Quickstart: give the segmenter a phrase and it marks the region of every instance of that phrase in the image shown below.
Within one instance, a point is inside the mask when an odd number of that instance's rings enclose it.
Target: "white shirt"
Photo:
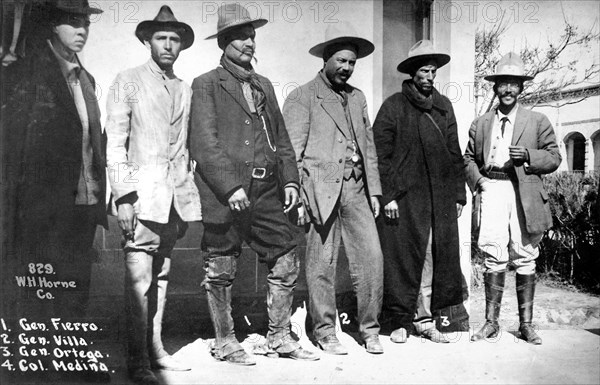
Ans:
[[[516,116],[517,110],[519,108],[518,104],[506,115],[504,114],[497,109],[492,130],[492,137],[490,150],[486,164],[499,168],[510,167],[512,164],[509,154],[509,146],[511,145],[514,128],[514,124]],[[502,135],[501,127],[503,118],[507,118],[507,119],[504,129],[504,134]]]

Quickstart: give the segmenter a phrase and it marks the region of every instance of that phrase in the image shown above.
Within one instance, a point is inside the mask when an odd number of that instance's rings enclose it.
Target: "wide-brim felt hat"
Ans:
[[[438,69],[445,65],[451,60],[449,55],[435,50],[433,43],[429,40],[420,40],[409,49],[408,57],[397,66],[397,71],[404,73],[410,73],[423,63],[432,60],[436,62]]]
[[[150,31],[155,32],[163,29],[176,29],[181,31],[182,51],[188,48],[193,44],[195,37],[193,30],[188,24],[178,21],[175,17],[170,7],[169,6],[163,5],[160,9],[156,17],[152,20],[142,21],[136,28],[135,34],[142,43],[144,43],[144,39]]]
[[[375,47],[372,42],[366,39],[358,37],[358,34],[352,25],[347,22],[341,22],[337,23],[329,24],[325,32],[325,41],[314,46],[309,51],[310,54],[320,58],[323,58],[326,47],[336,44],[341,44],[346,43],[354,45],[357,49],[357,59],[365,57],[369,55],[374,51]]]
[[[509,52],[500,59],[496,67],[496,73],[494,74],[485,76],[484,79],[486,80],[495,82],[501,77],[509,77],[518,78],[524,81],[527,80],[531,80],[535,77],[525,75],[525,67],[523,62],[519,55],[513,52]]]
[[[217,33],[216,33],[205,38],[205,40],[213,39],[226,32],[237,27],[247,25],[251,25],[256,29],[261,27],[268,23],[268,19],[258,18],[251,18],[247,9],[238,3],[228,3],[219,7],[217,11],[218,18],[217,25]]]
[[[49,2],[48,5],[49,9],[53,11],[57,11],[72,14],[84,15],[97,14],[103,13],[103,10],[98,8],[90,7],[88,0],[55,0]]]

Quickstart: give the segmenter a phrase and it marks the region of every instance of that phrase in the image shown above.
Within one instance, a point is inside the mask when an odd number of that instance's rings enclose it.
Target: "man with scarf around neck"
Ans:
[[[208,38],[216,38],[222,51],[221,66],[195,79],[193,83],[191,138],[191,156],[197,163],[197,183],[203,203],[204,232],[202,242],[206,274],[203,282],[215,332],[215,342],[210,351],[216,359],[239,365],[255,365],[255,359],[246,353],[236,338],[231,311],[232,285],[236,276],[236,262],[241,253],[242,242],[246,242],[268,268],[267,307],[269,319],[266,350],[269,354],[300,360],[318,360],[318,355],[303,349],[291,335],[291,320],[293,293],[299,273],[299,263],[295,230],[286,215],[298,202],[298,176],[294,161],[294,155],[272,85],[268,79],[255,73],[251,63],[255,50],[255,30],[268,22],[264,19],[252,19],[245,8],[236,3],[219,6],[217,33]]]
[[[466,201],[465,181],[454,113],[450,101],[436,90],[433,85],[437,70],[450,61],[450,56],[435,51],[430,40],[421,40],[409,50],[408,58],[398,65],[398,71],[409,74],[410,78],[403,82],[402,91],[387,98],[378,112],[373,128],[382,182],[384,214],[377,222],[384,256],[384,315],[392,328],[391,341],[403,344],[411,332],[438,343],[450,342],[437,329],[433,316],[442,309],[463,303],[463,291],[457,220]]]
[[[150,368],[177,371],[191,370],[188,366],[176,360],[164,350],[161,335],[171,260],[171,254],[177,239],[183,236],[187,227],[185,222],[201,220],[200,198],[194,180],[188,149],[188,135],[191,95],[191,88],[173,74],[173,66],[181,51],[190,47],[195,39],[191,26],[176,20],[169,6],[162,6],[155,19],[141,22],[136,29],[136,37],[150,50],[150,58],[145,64],[118,73],[111,89],[119,90],[107,102],[108,119],[106,125],[109,175],[118,223],[123,233],[126,268],[125,290],[126,294],[128,358],[127,362],[130,379],[143,384],[159,384]],[[135,85],[135,95],[131,94],[131,85]]]
[[[350,23],[343,22],[330,25],[327,29],[325,41],[311,48],[308,53],[323,59],[323,67],[316,77],[290,94],[284,105],[284,118],[296,155],[297,166],[300,173],[303,205],[299,210],[299,225],[305,225],[307,239],[306,260],[306,276],[309,294],[309,310],[313,327],[312,334],[318,346],[327,353],[340,355],[348,353],[336,336],[336,270],[340,241],[343,241],[357,300],[357,319],[360,337],[368,353],[383,354],[383,348],[379,340],[379,328],[378,318],[381,310],[383,273],[382,254],[375,223],[380,208],[378,197],[381,193],[376,153],[364,94],[347,83],[353,72],[357,59],[370,55],[374,50],[373,43],[358,37]]]
[[[530,344],[539,345],[542,341],[532,323],[535,286],[536,259],[539,254],[539,244],[545,231],[553,225],[548,195],[543,186],[541,176],[556,171],[562,160],[552,125],[546,116],[520,106],[517,99],[523,90],[523,82],[534,78],[525,74],[523,60],[511,51],[500,59],[495,74],[486,76],[485,80],[494,82],[493,90],[499,101],[498,107],[477,118],[472,124],[469,131],[469,140],[464,156],[467,184],[480,201],[478,246],[483,253],[485,267],[484,278],[486,298],[486,321],[482,328],[471,336],[472,342],[495,337],[501,332],[498,322],[503,293],[506,271],[510,264],[516,269],[516,288],[520,319],[519,336]]]

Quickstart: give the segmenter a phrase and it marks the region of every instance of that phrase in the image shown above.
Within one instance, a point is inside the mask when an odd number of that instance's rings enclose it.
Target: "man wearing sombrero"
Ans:
[[[462,304],[463,296],[457,220],[466,201],[465,184],[461,152],[458,141],[456,120],[451,102],[434,88],[437,70],[450,62],[450,56],[435,50],[431,40],[421,40],[411,47],[407,58],[398,65],[397,70],[410,76],[402,85],[402,90],[385,100],[377,115],[373,128],[382,182],[384,214],[377,222],[384,255],[384,313],[393,330],[390,337],[393,342],[404,343],[411,332],[437,343],[448,343],[447,338],[438,330],[447,325],[435,324],[434,319],[443,309]]]
[[[494,91],[499,100],[498,107],[475,120],[470,127],[468,144],[464,157],[468,185],[473,193],[480,195],[480,226],[478,244],[485,257],[486,324],[470,338],[475,341],[496,336],[500,330],[498,322],[507,266],[509,262],[516,268],[516,286],[519,309],[520,335],[527,342],[537,345],[543,343],[532,324],[533,304],[535,285],[535,260],[539,254],[538,246],[544,232],[553,225],[548,196],[543,186],[541,176],[555,171],[562,161],[552,125],[545,115],[531,111],[519,105],[517,99],[523,90],[523,82],[534,78],[525,75],[523,62],[517,54],[510,52],[500,59],[495,74],[486,76],[486,80],[494,82]]]
[[[378,319],[381,308],[383,272],[381,247],[377,235],[375,220],[379,213],[379,199],[381,192],[376,153],[364,93],[347,83],[353,72],[357,60],[372,54],[375,46],[367,40],[360,38],[349,23],[344,22],[328,25],[325,41],[311,48],[308,52],[323,61],[323,67],[312,80],[290,94],[284,105],[284,117],[296,155],[297,166],[301,176],[302,206],[299,210],[299,225],[306,224],[307,238],[306,261],[306,276],[309,294],[309,309],[313,325],[313,337],[320,348],[330,354],[348,354],[336,335],[336,310],[335,279],[340,240],[343,241],[357,300],[357,319],[360,337],[368,352],[374,354],[384,353],[378,337],[380,329]]]
[[[206,39],[217,38],[217,43],[223,51],[219,67],[195,79],[193,83],[191,139],[191,156],[197,161],[198,185],[203,204],[204,231],[201,248],[205,251],[205,278],[203,282],[215,331],[215,341],[210,352],[217,359],[240,365],[255,365],[255,359],[246,353],[236,338],[231,313],[232,285],[236,275],[236,263],[241,254],[242,242],[246,242],[268,268],[267,307],[269,318],[267,349],[272,354],[299,360],[315,360],[319,358],[314,353],[303,349],[291,334],[291,315],[294,290],[299,272],[299,261],[296,251],[297,243],[293,228],[285,214],[297,205],[299,181],[294,161],[294,155],[271,82],[254,71],[251,62],[254,57],[256,29],[268,23],[266,19],[252,19],[245,8],[236,3],[222,5],[218,10],[217,33]]]
[[[128,339],[128,369],[131,380],[146,384],[159,383],[150,368],[179,371],[191,369],[177,361],[164,350],[161,337],[162,324],[171,260],[171,253],[177,239],[185,233],[185,222],[201,220],[200,198],[193,178],[187,144],[191,94],[191,88],[174,74],[173,66],[181,51],[190,47],[195,39],[191,26],[176,20],[169,6],[162,6],[155,19],[141,22],[134,31],[137,37],[149,50],[150,58],[145,64],[119,73],[112,86],[118,90],[116,98],[108,98],[106,131],[108,136],[107,157],[109,164],[109,176],[118,223],[122,231],[126,265],[126,288]]]

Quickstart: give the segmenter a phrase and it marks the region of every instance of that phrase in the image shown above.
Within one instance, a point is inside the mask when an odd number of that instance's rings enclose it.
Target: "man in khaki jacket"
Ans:
[[[190,368],[178,362],[164,350],[161,338],[161,328],[171,261],[171,253],[176,241],[185,231],[185,222],[202,220],[199,194],[194,183],[187,144],[191,97],[191,88],[173,74],[173,65],[182,49],[190,48],[195,36],[190,26],[177,21],[169,7],[163,6],[155,19],[141,22],[136,29],[136,36],[150,50],[151,58],[143,65],[124,71],[117,75],[113,87],[119,90],[115,98],[108,98],[107,149],[110,182],[117,209],[118,223],[123,232],[126,263],[126,281],[128,336],[128,366],[130,379],[140,383],[159,384],[150,368],[169,370],[190,370]]]
[[[467,182],[471,190],[481,198],[480,217],[480,229],[478,245],[485,255],[486,322],[482,328],[471,337],[473,341],[496,336],[499,331],[498,320],[507,265],[511,261],[517,272],[516,279],[520,324],[519,331],[522,338],[531,344],[541,344],[542,340],[536,333],[532,324],[533,302],[535,287],[535,260],[539,254],[538,246],[544,232],[553,225],[547,194],[543,187],[541,175],[555,171],[560,164],[561,158],[554,131],[551,124],[546,116],[526,109],[518,104],[517,99],[523,88],[523,82],[533,78],[524,74],[524,65],[519,56],[511,52],[501,58],[494,75],[485,76],[486,80],[495,82],[494,91],[499,100],[499,106],[474,121],[469,132],[469,142],[464,154]]]

